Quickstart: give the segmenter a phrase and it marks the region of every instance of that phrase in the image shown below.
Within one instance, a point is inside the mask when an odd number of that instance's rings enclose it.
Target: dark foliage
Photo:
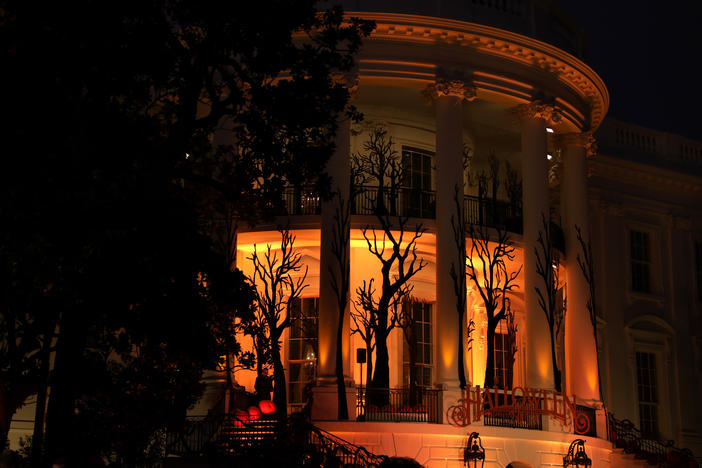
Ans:
[[[105,3],[86,0],[60,4],[52,2],[30,3],[6,0],[0,2],[0,36],[6,73],[1,99],[12,124],[7,128],[0,181],[0,205],[2,281],[0,302],[0,444],[4,443],[10,418],[27,396],[51,385],[45,445],[40,423],[35,441],[37,464],[43,447],[51,460],[66,457],[70,465],[81,466],[90,455],[116,453],[129,466],[142,459],[156,429],[181,416],[196,397],[202,369],[217,367],[220,355],[237,352],[237,344],[229,339],[234,317],[249,318],[252,293],[223,250],[213,247],[206,225],[221,222],[224,215],[248,221],[273,212],[284,182],[326,184],[318,172],[331,153],[338,114],[343,113],[349,96],[345,86],[332,80],[332,72],[349,71],[361,38],[372,26],[353,21],[343,25],[339,9],[317,16],[312,1],[239,2],[213,3],[183,0]],[[47,364],[50,350],[56,355],[51,374]]]

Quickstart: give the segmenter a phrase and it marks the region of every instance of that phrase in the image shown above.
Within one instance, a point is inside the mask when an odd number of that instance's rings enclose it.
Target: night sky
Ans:
[[[702,0],[667,1],[597,0],[555,0],[558,5],[581,25],[588,37],[586,61],[603,79],[609,90],[611,98],[609,115],[620,120],[682,135],[702,141]]]

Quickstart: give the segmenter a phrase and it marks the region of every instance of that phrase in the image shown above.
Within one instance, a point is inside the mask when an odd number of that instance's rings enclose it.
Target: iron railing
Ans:
[[[375,455],[362,446],[358,446],[316,427],[308,422],[299,413],[290,416],[288,424],[283,424],[272,418],[263,417],[254,421],[246,421],[245,418],[228,415],[187,420],[185,426],[177,431],[167,433],[166,456],[172,455],[184,457],[210,456],[216,453],[228,457],[245,454],[250,451],[271,450],[281,445],[279,439],[283,437],[289,438],[288,443],[292,441],[307,446],[302,452],[304,457],[316,457],[317,466],[352,466],[364,468],[376,468],[388,457]],[[306,460],[308,466],[314,465],[310,460]]]
[[[308,443],[318,448],[320,453],[327,459],[333,459],[335,463],[323,463],[319,466],[342,466],[376,468],[387,459],[387,457],[373,454],[364,447],[355,445],[349,442],[308,423]]]
[[[491,389],[484,389],[491,393],[491,400],[496,408],[485,412],[483,416],[483,421],[485,426],[517,428],[536,430],[542,430],[542,400],[537,398],[537,405],[527,404],[527,400],[522,396],[513,396],[509,390]],[[487,404],[483,407],[487,410],[491,407]]]
[[[636,458],[644,460],[649,464],[663,468],[700,468],[700,461],[694,457],[690,449],[682,449],[675,447],[673,441],[663,442],[652,436],[646,436],[629,420],[618,420],[610,413],[608,419],[608,432],[609,440],[618,448],[623,449],[626,453],[633,454]]]
[[[199,418],[188,418],[183,422],[183,426],[176,430],[171,429],[166,432],[166,440],[165,449],[166,455],[187,456],[195,455],[203,453],[207,448],[216,442],[220,433],[225,415],[218,415]]]
[[[358,387],[357,400],[357,420],[366,421],[395,422],[419,422],[440,424],[442,413],[442,399],[441,390],[435,389],[430,389],[419,387],[411,391],[407,388],[377,389],[362,387]]]
[[[471,224],[479,226],[494,227],[499,227],[511,232],[522,233],[522,209],[520,204],[515,204],[504,201],[466,195],[464,199],[464,217],[466,224]]]
[[[435,218],[436,196],[434,191],[416,189],[405,187],[392,188],[384,187],[382,191],[376,186],[364,186],[358,187],[352,208],[352,215],[382,215],[427,218],[431,219]]]
[[[280,215],[318,215],[321,211],[321,202],[320,197],[316,190],[310,187],[305,188],[295,187],[286,187],[283,192],[283,211]]]

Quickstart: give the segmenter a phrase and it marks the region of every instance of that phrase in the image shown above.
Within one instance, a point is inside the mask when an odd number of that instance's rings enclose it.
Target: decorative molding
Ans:
[[[516,106],[512,111],[520,120],[532,119],[536,119],[540,118],[545,120],[548,125],[554,125],[561,121],[561,112],[553,103],[540,99],[534,99],[531,103]]]
[[[427,101],[432,102],[441,97],[446,96],[452,96],[460,98],[463,101],[472,101],[476,98],[477,90],[473,82],[472,78],[463,74],[455,72],[449,72],[445,70],[438,70],[435,82],[428,85],[423,91],[423,95]]]
[[[485,55],[516,63],[551,75],[556,80],[571,88],[589,107],[589,117],[582,122],[585,128],[596,129],[602,121],[609,107],[609,94],[603,81],[587,64],[557,47],[526,36],[492,27],[469,22],[422,16],[390,13],[347,12],[347,15],[376,21],[376,28],[369,39],[381,42],[401,42],[425,46],[429,44],[445,45],[462,48]]]
[[[565,150],[569,146],[579,146],[585,149],[585,156],[594,156],[597,152],[597,142],[593,135],[592,131],[585,131],[587,132],[575,133],[560,134],[555,137],[555,143]]]
[[[352,136],[357,136],[363,133],[368,133],[373,131],[377,129],[389,130],[390,126],[389,122],[385,120],[363,120],[359,122],[352,122],[350,128],[350,132]]]

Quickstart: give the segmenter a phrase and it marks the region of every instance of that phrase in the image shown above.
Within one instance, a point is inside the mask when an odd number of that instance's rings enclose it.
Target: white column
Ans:
[[[321,216],[319,294],[318,377],[317,385],[314,389],[312,419],[337,419],[336,352],[339,317],[337,297],[332,282],[332,275],[340,276],[339,263],[333,252],[335,219],[339,209],[339,194],[343,197],[344,203],[348,204],[350,169],[350,124],[349,119],[340,120],[336,138],[336,149],[327,164],[326,171],[331,179],[331,191],[336,194],[328,201],[321,202]],[[347,300],[342,333],[342,360],[345,380],[349,381],[350,368],[349,349],[350,332],[349,327],[349,305]],[[347,386],[347,405],[350,419],[355,419],[355,402],[353,396],[354,389]],[[347,263],[350,255],[345,258]],[[350,249],[348,243],[345,248]]]
[[[555,113],[555,108],[537,102],[519,107],[519,111],[522,122],[522,167],[523,197],[524,291],[526,310],[526,383],[528,387],[554,389],[553,369],[550,348],[550,335],[545,315],[539,305],[535,287],[544,288],[536,271],[536,258],[535,249],[538,244],[539,231],[543,230],[542,216],[549,222],[548,184],[547,169],[546,123]]]
[[[464,252],[459,252],[454,233],[454,223],[463,232],[459,214],[462,213],[464,197],[463,178],[463,126],[462,115],[463,101],[475,99],[475,89],[470,83],[463,80],[440,80],[428,89],[435,99],[436,113],[436,290],[435,334],[436,340],[434,363],[436,368],[435,383],[444,390],[444,408],[454,403],[460,396],[458,373],[458,346],[462,345],[464,334],[463,324],[458,324],[457,299],[452,278],[450,272],[452,268],[460,274],[465,274]],[[462,364],[465,376],[465,355]]]
[[[587,149],[591,147],[594,141],[589,133],[561,135],[559,140],[564,151],[563,158],[563,173],[561,181],[562,226],[564,231],[567,260],[566,276],[567,286],[567,308],[565,324],[565,345],[566,387],[568,392],[586,400],[600,400],[597,354],[593,327],[587,305],[590,296],[588,284],[577,261],[577,256],[584,257],[577,235],[576,225],[580,228],[586,244],[590,242],[589,218],[587,196]]]
[[[466,266],[458,261],[461,254],[457,251],[452,222],[459,223],[459,211],[463,206],[463,174],[462,153],[463,149],[462,126],[462,96],[445,94],[439,95],[436,101],[436,283],[436,336],[437,340],[436,365],[436,376],[438,384],[454,387],[458,386],[458,371],[457,350],[459,345],[458,324],[456,305],[457,300],[450,271],[452,267],[463,275]],[[458,190],[458,207],[456,203],[456,190]]]

